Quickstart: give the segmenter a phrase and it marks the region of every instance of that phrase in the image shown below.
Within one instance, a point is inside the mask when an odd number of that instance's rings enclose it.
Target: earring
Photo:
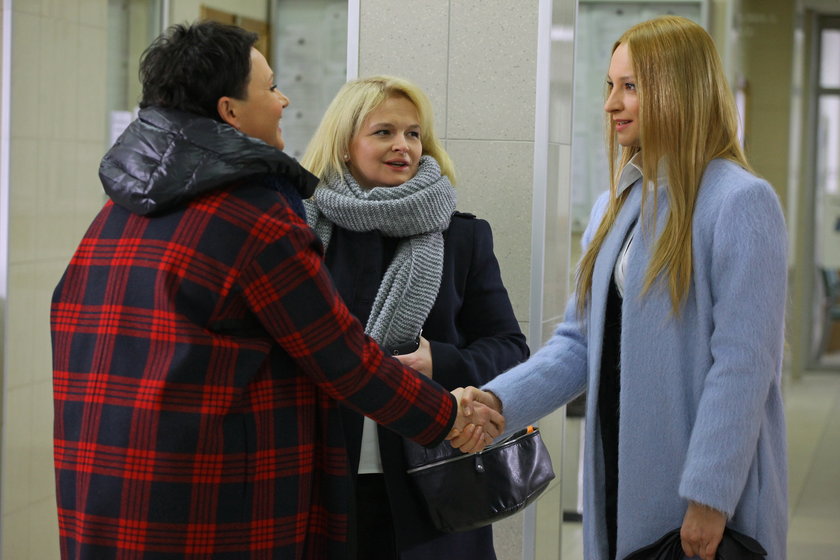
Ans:
[[[344,161],[349,161],[349,155],[345,153],[343,157]]]

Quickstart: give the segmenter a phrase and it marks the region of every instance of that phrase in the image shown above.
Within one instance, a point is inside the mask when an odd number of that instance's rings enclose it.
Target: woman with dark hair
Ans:
[[[786,229],[778,197],[770,185],[752,172],[739,143],[736,108],[711,36],[700,26],[682,17],[664,16],[630,27],[614,45],[606,80],[611,186],[596,202],[583,241],[585,248],[578,270],[577,289],[555,334],[529,361],[487,383],[482,390],[468,389],[466,403],[475,398],[504,411],[510,430],[534,421],[586,390],[587,404],[584,468],[584,554],[588,560],[619,560],[677,528],[685,556],[713,560],[727,527],[758,540],[772,560],[786,558],[787,501],[786,438],[781,386],[786,280]]]
[[[301,197],[310,195],[318,180],[286,154],[279,122],[289,101],[277,89],[270,66],[253,46],[257,36],[238,28],[208,22],[172,28],[147,49],[141,63],[143,94],[140,114],[103,158],[99,175],[110,199],[91,224],[54,293],[51,312],[55,414],[54,446],[61,555],[65,560],[140,559],[346,559],[350,481],[338,401],[422,445],[440,443],[453,426],[481,448],[485,435],[498,435],[504,420],[487,408],[468,425],[450,392],[384,354],[342,303],[322,263],[321,244],[305,221]]]

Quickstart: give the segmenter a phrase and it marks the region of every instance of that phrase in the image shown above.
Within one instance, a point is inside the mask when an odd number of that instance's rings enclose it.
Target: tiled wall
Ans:
[[[786,0],[742,0],[741,24],[742,50],[741,68],[748,85],[749,93],[746,126],[746,145],[747,155],[756,171],[773,185],[785,207],[787,201],[788,175],[788,159],[779,155],[788,153],[790,137],[790,118],[792,89],[789,84],[793,60],[793,32],[795,20],[795,4]],[[773,77],[781,74],[786,77],[783,88],[776,90]]]
[[[569,271],[569,180],[572,73],[572,41],[576,9],[575,0],[524,0],[514,3],[505,0],[364,0],[360,2],[359,75],[390,74],[404,76],[419,84],[430,97],[436,113],[436,127],[454,161],[458,178],[458,208],[488,220],[493,228],[495,248],[516,313],[534,351],[558,321],[566,300]],[[555,484],[538,502],[536,542],[531,534],[523,534],[523,519],[521,514],[495,526],[496,546],[500,560],[519,560],[532,545],[535,558],[556,559],[560,554],[560,484]],[[561,464],[563,415],[554,415],[540,423],[558,470]],[[538,53],[539,37],[545,39],[551,27],[562,28],[561,40],[543,44],[549,52]],[[550,72],[549,95],[538,102],[538,72]],[[543,123],[548,125],[543,141],[548,149],[534,141]],[[537,123],[537,114],[549,122]]]
[[[48,560],[59,558],[52,461],[52,411],[49,321],[50,294],[89,221],[103,201],[97,175],[98,163],[105,146],[105,75],[107,0],[22,0],[13,2],[11,52],[10,229],[8,243],[8,297],[2,377],[3,393],[2,473],[0,527],[2,558]]]

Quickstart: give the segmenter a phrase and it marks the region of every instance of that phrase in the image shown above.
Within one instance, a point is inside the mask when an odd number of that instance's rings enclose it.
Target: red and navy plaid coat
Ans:
[[[99,173],[111,198],[87,231],[55,292],[52,307],[55,419],[55,456],[61,551],[63,559],[320,559],[345,557],[349,505],[352,498],[337,400],[425,445],[441,441],[454,421],[455,405],[452,395],[383,354],[342,304],[322,264],[321,245],[301,218],[300,192],[312,188],[311,176],[284,154],[214,121],[167,110],[146,108],[104,159]]]

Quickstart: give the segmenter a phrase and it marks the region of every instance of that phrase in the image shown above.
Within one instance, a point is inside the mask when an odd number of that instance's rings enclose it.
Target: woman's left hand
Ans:
[[[682,547],[685,554],[688,558],[698,557],[704,560],[714,560],[717,549],[722,539],[726,523],[726,515],[722,512],[698,503],[690,502],[680,532]]]
[[[421,336],[418,349],[409,354],[399,355],[394,357],[404,365],[410,367],[428,377],[432,378],[433,367],[431,349],[429,341]]]

